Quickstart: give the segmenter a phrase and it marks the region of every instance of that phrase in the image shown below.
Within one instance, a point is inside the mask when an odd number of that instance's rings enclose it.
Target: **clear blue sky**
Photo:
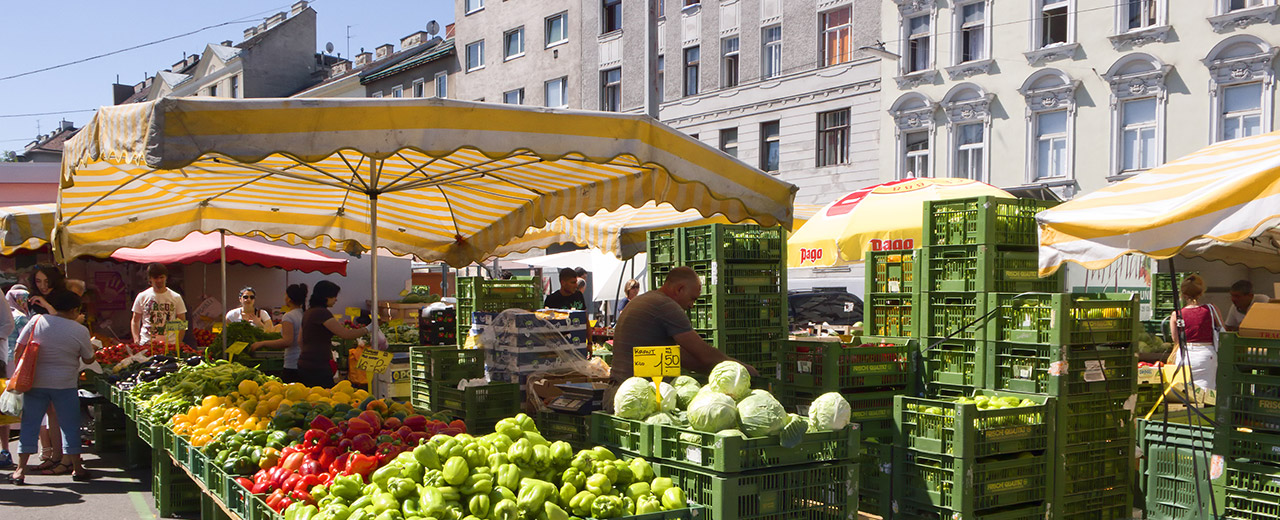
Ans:
[[[4,9],[6,21],[0,33],[0,47],[6,51],[0,62],[0,78],[51,67],[175,36],[227,22],[237,22],[151,45],[76,64],[12,79],[0,80],[0,150],[20,150],[40,132],[49,133],[62,118],[81,126],[92,117],[92,109],[112,103],[112,83],[134,84],[182,59],[184,53],[201,53],[207,44],[229,40],[241,42],[245,28],[259,23],[276,12],[288,11],[292,2],[285,0],[226,0],[197,2],[184,0],[127,0],[115,3],[98,0],[39,0],[27,2],[11,2]],[[310,3],[317,14],[317,51],[332,41],[336,52],[347,58],[347,28],[350,24],[350,49],[353,54],[388,42],[398,46],[400,38],[424,28],[428,21],[437,20],[442,28],[454,20],[453,0],[318,0]],[[14,115],[86,110],[67,114],[9,117]]]

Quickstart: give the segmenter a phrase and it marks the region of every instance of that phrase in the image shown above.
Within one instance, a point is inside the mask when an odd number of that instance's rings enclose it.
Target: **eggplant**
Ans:
[[[152,369],[148,369],[143,371],[139,373],[139,381],[146,382],[153,381],[162,377],[167,374],[163,372]]]
[[[198,355],[194,355],[185,359],[186,366],[196,366],[204,362],[203,357]]]
[[[166,364],[175,361],[175,358],[165,355],[158,355],[150,358],[150,362],[151,366],[158,366]]]

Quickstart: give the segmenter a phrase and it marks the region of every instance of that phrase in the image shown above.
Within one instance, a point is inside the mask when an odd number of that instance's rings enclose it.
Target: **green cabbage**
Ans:
[[[651,424],[673,425],[676,423],[669,414],[660,412],[649,417],[645,421],[646,423]]]
[[[732,398],[719,392],[707,392],[699,395],[691,402],[688,412],[688,419],[692,428],[701,432],[713,433],[722,430],[736,428],[738,424],[738,414],[736,404]]]
[[[830,392],[820,396],[813,401],[809,408],[809,430],[814,432],[827,431],[835,431],[843,429],[849,424],[851,413],[851,407],[847,400],[838,393]]]
[[[617,416],[627,419],[641,420],[658,411],[657,394],[651,381],[643,378],[632,377],[622,383],[614,397],[614,411]]]
[[[784,408],[772,395],[765,391],[756,389],[736,404],[743,432],[750,437],[764,437],[776,434],[787,423],[787,413]]]
[[[740,430],[736,429],[725,429],[727,430],[721,430],[715,434],[719,437],[737,437],[745,438],[749,437]]]
[[[678,401],[677,405],[679,409],[686,409],[701,388],[701,385],[694,379],[686,375],[682,375],[675,379],[672,383],[676,390]]]
[[[793,448],[801,443],[805,434],[809,427],[807,421],[802,417],[795,414],[789,414],[785,425],[780,432],[780,445],[785,448]]]
[[[678,408],[678,395],[675,387],[663,381],[659,386],[661,399],[659,405],[660,411],[665,412],[675,412]]]
[[[751,375],[742,364],[734,361],[723,361],[715,366],[710,373],[707,386],[730,397],[736,402],[747,396],[751,390]]]

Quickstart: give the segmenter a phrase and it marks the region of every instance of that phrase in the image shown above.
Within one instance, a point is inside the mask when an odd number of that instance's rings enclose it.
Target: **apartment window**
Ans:
[[[656,79],[658,91],[657,93],[658,101],[662,103],[665,99],[665,55],[659,55],[657,65],[657,75]]]
[[[760,146],[760,169],[764,171],[775,172],[779,170],[780,158],[780,121],[771,121],[760,124],[761,141]]]
[[[1260,7],[1266,5],[1266,0],[1228,0],[1227,5],[1228,11],[1231,11],[1247,9],[1255,7]]]
[[[782,45],[781,34],[782,30],[780,24],[762,29],[762,76],[766,79],[776,77],[780,75],[782,71]]]
[[[1068,43],[1069,16],[1068,16],[1069,0],[1040,0],[1039,24],[1040,30],[1038,46],[1042,48],[1057,44]]]
[[[930,14],[924,14],[906,20],[908,31],[907,50],[904,65],[907,73],[916,72],[930,69]]]
[[[524,103],[524,88],[520,88],[514,90],[503,92],[503,104],[509,104],[520,105]]]
[[[544,86],[545,97],[544,102],[545,106],[555,108],[562,108],[567,107],[567,77],[563,77],[545,81]]]
[[[622,0],[602,0],[602,9],[601,13],[602,27],[602,34],[620,30],[622,29]]]
[[[395,98],[399,98],[403,97],[403,89],[402,85],[397,85],[392,87],[391,92],[391,97]]]
[[[1122,156],[1121,171],[1126,172],[1149,169],[1157,165],[1157,141],[1156,136],[1157,126],[1156,113],[1157,103],[1155,98],[1146,98],[1127,101],[1123,103],[1121,136],[1122,144]]]
[[[464,10],[465,14],[470,14],[483,8],[484,6],[484,0],[465,0],[464,5]]]
[[[982,60],[989,58],[986,41],[986,27],[985,4],[980,2],[963,5],[958,10],[960,32],[958,34],[958,63]]]
[[[209,86],[207,90],[208,94],[208,96],[213,97],[217,97],[218,95],[218,89],[216,84],[214,84]]]
[[[1222,88],[1222,104],[1221,125],[1222,131],[1221,140],[1228,140],[1262,134],[1262,83],[1250,83]]]
[[[979,181],[983,180],[985,148],[985,141],[984,136],[985,128],[983,123],[971,123],[960,125],[955,128],[955,143],[954,166],[952,177],[970,179]]]
[[[924,130],[904,134],[903,178],[918,177],[929,177],[929,131]]]
[[[622,81],[621,68],[614,68],[601,72],[601,110],[606,111],[617,112],[621,111],[621,83]]]
[[[848,163],[848,158],[850,126],[850,109],[842,109],[818,114],[817,166],[821,167]]]
[[[519,57],[524,55],[525,51],[524,36],[524,27],[505,32],[503,38],[504,56],[504,60],[508,60]]]
[[[739,80],[739,37],[735,36],[722,39],[722,52],[723,56],[722,65],[722,87],[726,88],[738,86]]]
[[[545,18],[545,48],[568,41],[567,26],[567,13],[562,13]]]
[[[721,129],[719,133],[720,143],[719,147],[722,152],[734,157],[738,157],[738,128]]]
[[[240,96],[239,75],[234,75],[230,77],[230,98],[239,98]]]
[[[381,91],[376,91],[371,94],[370,97],[375,98],[382,98],[383,96],[383,92]]]
[[[699,94],[699,85],[698,80],[699,76],[700,56],[700,48],[696,46],[684,49],[684,82],[683,89],[685,97]]]
[[[823,64],[829,66],[849,62],[852,58],[852,7],[848,6],[822,14]]]
[[[1158,14],[1157,5],[1160,0],[1122,0],[1124,3],[1123,7],[1126,9],[1125,17],[1127,24],[1127,29],[1132,30],[1141,29],[1158,25]]]
[[[1035,118],[1036,136],[1036,175],[1038,179],[1067,177],[1068,158],[1069,150],[1068,144],[1067,123],[1068,114],[1066,110],[1038,113]]]
[[[425,97],[425,81],[423,78],[419,78],[412,81],[411,87],[412,97],[418,98]]]
[[[484,40],[480,40],[466,45],[465,51],[466,57],[467,72],[480,69],[484,67]]]
[[[448,92],[447,73],[441,72],[436,74],[434,78],[435,88],[435,97],[443,99],[448,98]]]

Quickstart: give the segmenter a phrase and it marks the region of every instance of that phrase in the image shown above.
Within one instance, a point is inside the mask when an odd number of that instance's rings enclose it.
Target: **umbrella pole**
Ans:
[[[225,230],[219,230],[220,238],[220,263],[221,283],[222,287],[221,292],[221,297],[224,308],[228,305],[227,300],[227,268],[225,244]],[[226,333],[227,327],[225,310],[222,314],[222,327],[223,333],[220,334],[222,346],[222,352],[226,352],[227,346],[227,337]]]
[[[370,329],[370,343],[376,349],[376,334],[372,331],[377,331],[379,327],[379,320],[380,304],[378,298],[378,253],[377,194],[370,194],[370,224],[371,246],[371,293],[373,310],[371,313],[372,325]]]

